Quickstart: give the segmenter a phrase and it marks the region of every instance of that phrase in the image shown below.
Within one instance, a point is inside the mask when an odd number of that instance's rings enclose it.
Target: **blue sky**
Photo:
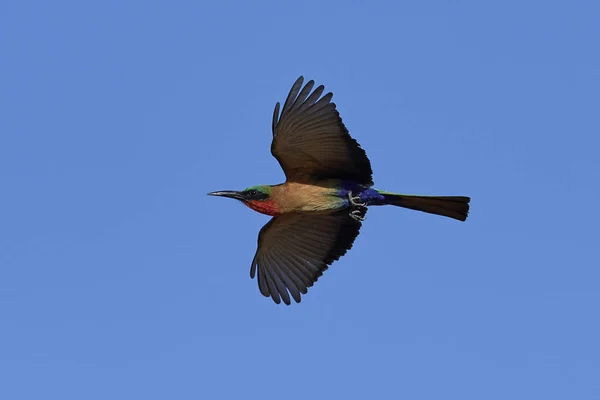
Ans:
[[[49,2],[5,1],[0,7],[0,303],[0,398],[7,399],[399,398],[414,399],[600,399],[599,183],[600,5],[593,1],[417,2],[196,2]],[[262,296],[248,274],[258,231],[269,219],[231,201],[205,196],[210,191],[281,182],[285,177],[269,151],[271,112],[300,74],[330,89],[347,126],[371,158],[378,188],[409,193],[472,196],[472,212],[466,223],[388,206],[371,210],[353,249],[326,272],[299,305],[279,306]]]

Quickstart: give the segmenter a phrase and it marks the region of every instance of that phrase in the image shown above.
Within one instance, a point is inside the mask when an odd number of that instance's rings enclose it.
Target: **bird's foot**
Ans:
[[[353,197],[351,190],[348,194],[349,201],[352,206],[357,207],[364,207],[366,206],[366,202],[361,202],[362,199],[359,196]]]
[[[350,210],[349,216],[355,220],[358,221],[365,221],[366,217],[364,217],[364,210],[360,209],[355,209],[351,211]]]

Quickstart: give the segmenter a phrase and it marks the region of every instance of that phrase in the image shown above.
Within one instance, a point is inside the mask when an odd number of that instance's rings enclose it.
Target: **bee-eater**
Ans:
[[[282,301],[289,306],[291,298],[298,302],[329,266],[349,250],[358,234],[368,206],[393,205],[465,221],[468,215],[470,198],[460,196],[423,196],[391,193],[373,188],[372,169],[365,152],[349,134],[333,102],[331,92],[321,97],[325,87],[321,85],[313,91],[314,81],[310,81],[302,88],[304,79],[301,75],[294,83],[280,112],[280,103],[275,104],[272,125],[273,139],[270,151],[280,164],[287,179],[283,184],[254,186],[241,191],[217,191],[208,194],[238,199],[253,210],[273,217],[259,232],[257,250],[251,264],[250,278],[257,276],[260,292],[278,304]]]

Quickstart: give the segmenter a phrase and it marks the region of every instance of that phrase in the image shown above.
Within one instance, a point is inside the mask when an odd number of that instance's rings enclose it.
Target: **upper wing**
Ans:
[[[329,214],[289,213],[274,217],[261,229],[258,239],[258,248],[252,263],[250,274],[252,279],[257,274],[260,292],[267,297],[271,297],[278,305],[282,299],[285,304],[290,304],[290,295],[297,302],[301,302],[301,293],[306,294],[308,288],[312,286],[328,267],[332,263],[350,250],[362,224],[350,217],[347,210]]]
[[[309,81],[300,91],[303,81],[302,75],[294,84],[279,116],[280,104],[276,104],[272,122],[273,137],[271,152],[279,162],[286,175],[288,181],[306,182],[315,179],[338,179],[349,180],[368,186],[372,185],[372,168],[365,152],[349,134],[340,117],[335,104],[331,102],[333,94],[328,93],[319,99],[324,90],[324,86],[319,86],[311,93],[315,81]]]

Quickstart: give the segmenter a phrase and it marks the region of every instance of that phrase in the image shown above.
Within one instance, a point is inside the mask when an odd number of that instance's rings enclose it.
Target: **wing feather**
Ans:
[[[293,106],[292,104],[292,108],[295,108],[297,104],[298,105],[302,104],[307,98],[311,91],[314,86],[314,81],[310,80],[302,89],[295,100]]]
[[[306,294],[308,290],[322,275],[329,265],[346,253],[358,235],[361,223],[349,217],[347,210],[329,214],[309,213],[289,213],[274,217],[261,229],[258,239],[258,247],[251,268],[251,277],[257,276],[259,289],[264,296],[270,297],[278,304],[282,301],[286,304],[290,304],[292,299],[296,302],[301,302],[301,294]]]
[[[309,81],[303,88],[304,77],[299,77],[291,88],[280,114],[280,102],[275,105],[272,124],[273,138],[271,148],[272,154],[279,162],[286,175],[287,181],[306,182],[324,179],[337,179],[348,180],[368,186],[372,185],[372,169],[365,152],[349,134],[332,100],[333,96],[331,92],[321,96],[325,88],[321,85],[311,92],[314,86],[314,81]]]
[[[292,279],[293,273],[289,270],[285,270],[279,266],[279,265],[269,254],[267,257],[269,261],[270,265],[272,265],[276,276],[278,277],[281,283],[281,286],[278,285],[278,289],[283,299],[285,304],[290,305],[290,300],[289,295],[291,295],[296,302],[300,302],[300,292],[298,288],[294,279]]]
[[[298,287],[304,295],[307,292],[307,288],[312,285],[312,276],[311,272],[307,271],[306,266],[298,259],[293,254],[289,254],[288,260],[289,260],[288,266],[290,267],[290,271],[292,271],[302,284]],[[282,257],[282,254],[275,248],[271,249],[278,257]],[[312,272],[318,273],[318,269]]]
[[[296,81],[292,87],[287,97],[282,111],[282,115],[286,114],[286,113],[290,108],[300,89],[302,85],[304,79],[301,75]]]

